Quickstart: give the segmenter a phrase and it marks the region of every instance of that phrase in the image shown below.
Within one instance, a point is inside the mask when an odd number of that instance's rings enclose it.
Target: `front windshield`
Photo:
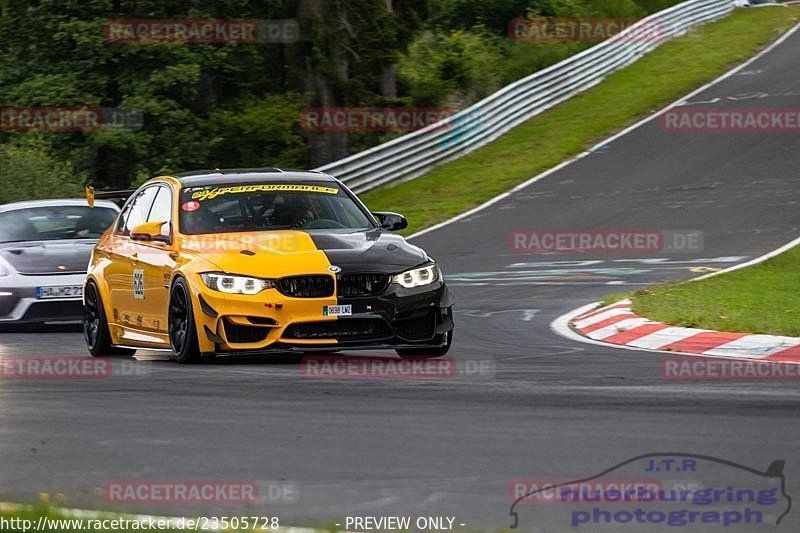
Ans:
[[[347,193],[333,182],[320,183],[289,183],[221,184],[185,189],[182,194],[180,210],[180,231],[187,234],[199,234],[261,231],[293,229],[367,229],[375,226]]]
[[[0,213],[0,243],[52,240],[98,238],[113,224],[117,213],[114,209],[99,207],[91,208],[87,206],[73,205],[69,206],[46,206],[26,208],[8,211]]]

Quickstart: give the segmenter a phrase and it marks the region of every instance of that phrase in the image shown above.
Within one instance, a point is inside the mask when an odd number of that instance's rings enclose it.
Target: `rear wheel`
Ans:
[[[99,291],[95,283],[91,281],[85,286],[83,331],[88,350],[92,356],[131,355],[136,351],[129,349],[116,347],[112,345],[107,319]]]
[[[172,289],[169,307],[169,337],[174,359],[180,363],[190,363],[198,361],[200,357],[198,342],[191,298],[187,284],[182,278],[178,278],[174,284]]]
[[[441,335],[442,345],[429,348],[400,348],[396,349],[397,354],[402,358],[406,358],[419,359],[441,357],[447,354],[452,343],[453,334],[453,330],[451,330]]]

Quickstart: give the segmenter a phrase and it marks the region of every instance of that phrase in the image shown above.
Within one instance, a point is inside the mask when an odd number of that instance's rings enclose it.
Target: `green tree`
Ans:
[[[301,96],[295,93],[268,95],[261,99],[250,98],[234,103],[230,109],[213,111],[210,117],[210,125],[215,134],[210,140],[210,159],[215,167],[261,167],[273,165],[280,167],[296,167],[304,158],[306,145],[297,124],[302,102]]]
[[[0,204],[31,199],[81,197],[81,183],[72,173],[71,163],[60,160],[54,156],[47,142],[37,136],[0,146]]]
[[[502,39],[489,33],[483,27],[477,27],[473,31],[455,30],[445,33],[427,32],[411,44],[408,53],[400,60],[399,71],[402,82],[408,86],[407,90],[415,105],[423,107],[449,105],[460,108],[497,90],[502,86],[505,52],[505,44]]]

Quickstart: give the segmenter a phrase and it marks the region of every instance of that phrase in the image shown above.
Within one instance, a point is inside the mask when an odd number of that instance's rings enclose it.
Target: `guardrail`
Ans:
[[[490,142],[514,127],[547,109],[601,82],[605,76],[630,64],[665,41],[685,33],[694,26],[725,16],[734,8],[731,0],[690,0],[644,18],[613,37],[564,60],[507,86],[469,107],[440,122],[340,160],[315,169],[336,176],[356,192],[363,192],[388,183],[411,179],[426,172],[436,165],[458,158]],[[661,29],[655,36],[645,39],[634,37],[655,24]]]

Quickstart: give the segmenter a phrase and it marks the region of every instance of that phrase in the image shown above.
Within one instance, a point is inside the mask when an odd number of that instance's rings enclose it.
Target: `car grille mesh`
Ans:
[[[281,278],[276,281],[276,286],[281,293],[287,296],[301,298],[318,298],[332,296],[334,292],[333,277],[325,275],[305,275]],[[390,274],[376,273],[349,273],[338,275],[337,293],[338,297],[354,297],[375,296],[385,291],[389,284],[391,278]]]
[[[436,313],[432,310],[429,311],[423,315],[393,322],[393,327],[397,335],[402,338],[411,341],[419,341],[431,339],[434,335],[436,330],[437,318]]]
[[[301,298],[318,298],[332,296],[334,292],[334,282],[332,277],[327,275],[310,275],[306,276],[295,276],[282,278],[277,280],[276,286],[281,293],[287,296]]]
[[[375,273],[349,273],[345,274],[340,274],[338,278],[337,292],[339,297],[350,297],[373,296],[382,293],[388,286],[390,279],[389,274]]]
[[[291,324],[284,333],[283,337],[289,339],[334,339],[342,341],[351,340],[367,340],[391,337],[391,331],[385,321],[381,319],[352,318],[333,321],[300,323]]]
[[[43,301],[31,304],[23,316],[21,320],[26,321],[63,320],[79,320],[85,315],[84,307],[81,301]]]
[[[6,316],[10,314],[16,306],[19,301],[19,297],[13,296],[6,296],[0,299],[0,316]]]
[[[229,342],[236,343],[241,343],[245,344],[250,343],[259,343],[264,341],[268,337],[270,329],[266,328],[242,325],[236,324],[226,320],[224,323],[226,337]]]

